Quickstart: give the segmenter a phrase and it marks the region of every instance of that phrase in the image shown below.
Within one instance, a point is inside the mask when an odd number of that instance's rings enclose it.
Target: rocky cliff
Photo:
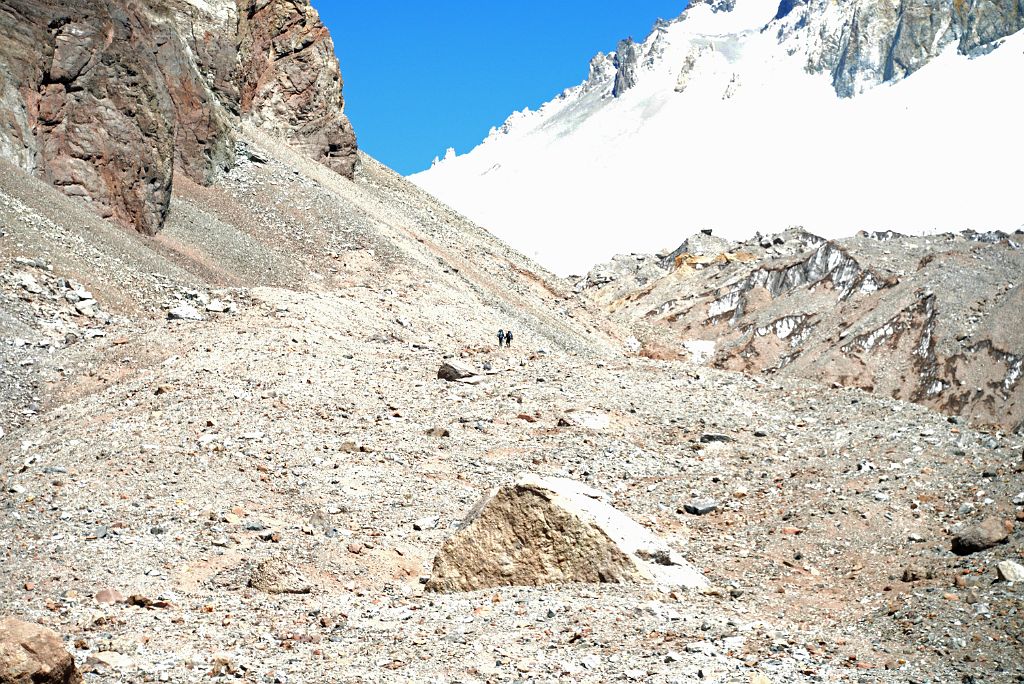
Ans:
[[[661,357],[689,356],[720,368],[751,373],[784,374],[883,394],[1005,429],[1024,432],[1024,332],[1018,314],[1024,292],[1018,278],[1024,270],[1021,235],[965,233],[913,238],[891,233],[871,233],[833,242],[797,229],[786,233],[738,244],[716,243],[704,235],[686,242],[683,248],[665,256],[623,255],[595,269],[578,284],[625,323],[633,324],[649,355]]]
[[[305,155],[351,178],[356,160],[356,140],[343,110],[342,81],[331,38],[307,0],[176,0],[170,2],[2,0],[0,12],[0,155],[90,205],[97,214],[149,235],[159,232],[167,218],[176,171],[204,186],[234,164],[235,132],[240,124],[248,121],[299,147]]]
[[[952,44],[962,55],[971,55],[992,47],[1001,39],[1024,28],[1024,0],[901,0],[897,2],[880,2],[876,0],[836,3],[825,0],[784,0],[780,5],[776,20],[768,29],[777,32],[780,43],[789,44],[790,53],[806,54],[808,72],[830,74],[837,94],[844,97],[853,96],[879,83],[899,80],[915,72]]]

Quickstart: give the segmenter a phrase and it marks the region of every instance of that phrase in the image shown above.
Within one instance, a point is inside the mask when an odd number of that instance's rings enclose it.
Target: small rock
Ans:
[[[934,576],[933,572],[919,565],[910,565],[905,568],[903,572],[902,579],[905,582],[915,582],[927,579],[932,579]]]
[[[701,516],[709,514],[713,512],[717,509],[717,503],[712,500],[709,499],[705,500],[695,500],[684,504],[684,511],[689,514],[694,515]]]
[[[1015,505],[1024,505],[1024,492],[1021,492],[1012,499],[1012,503]]]
[[[91,665],[101,665],[114,670],[127,670],[134,669],[135,665],[134,660],[129,656],[113,651],[104,651],[93,654],[89,657],[88,662]]]
[[[347,550],[354,555],[358,555],[362,553],[363,549],[363,544],[356,542],[352,542],[347,546]]]
[[[450,437],[450,431],[446,428],[436,427],[426,431],[425,435],[437,438],[445,438]]]
[[[106,605],[125,602],[125,598],[123,594],[117,590],[112,588],[106,588],[101,590],[95,595],[95,599],[98,603]]]
[[[958,555],[967,555],[993,547],[1006,541],[1009,533],[1001,520],[990,516],[980,523],[966,528],[954,537],[952,544],[952,551]]]
[[[175,320],[199,322],[205,321],[205,317],[194,307],[186,304],[182,304],[172,309],[168,313],[168,320]]]
[[[452,382],[474,377],[479,374],[474,367],[467,363],[456,359],[448,359],[440,366],[436,378]]]
[[[432,530],[436,528],[439,522],[439,516],[430,516],[419,519],[413,522],[413,529],[417,531],[423,531]]]
[[[736,440],[728,435],[713,433],[703,433],[700,438],[700,443],[704,444],[719,443],[728,443],[733,442]]]
[[[1007,582],[1020,583],[1024,583],[1024,566],[1010,560],[1006,560],[997,564],[997,573],[1000,580]]]

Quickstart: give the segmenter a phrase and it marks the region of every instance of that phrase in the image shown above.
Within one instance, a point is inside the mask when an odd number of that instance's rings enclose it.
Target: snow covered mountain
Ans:
[[[1024,98],[1020,85],[1024,69],[1024,0],[782,0],[695,0],[676,20],[658,22],[644,42],[622,41],[615,52],[594,57],[587,80],[540,107],[515,113],[468,155],[449,154],[412,180],[509,242],[562,274],[581,273],[616,252],[654,251],[675,245],[697,229],[709,228],[733,240],[799,225],[829,238],[885,228],[913,234],[962,229],[1016,229],[1024,225],[1019,163],[1024,157]]]

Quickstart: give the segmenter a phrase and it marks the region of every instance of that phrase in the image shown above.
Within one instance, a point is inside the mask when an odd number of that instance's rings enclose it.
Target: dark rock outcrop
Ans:
[[[43,178],[70,196],[82,198],[100,215],[150,236],[161,229],[169,211],[174,173],[181,173],[201,184],[209,184],[234,164],[235,129],[243,117],[300,148],[310,157],[351,178],[355,161],[355,139],[343,109],[340,72],[329,35],[307,0],[272,2],[253,0],[218,0],[202,7],[185,0],[130,2],[123,0],[0,0],[0,156]]]
[[[616,75],[612,93],[613,97],[618,97],[636,85],[637,79],[637,69],[642,53],[641,47],[630,38],[619,43],[614,58],[614,65],[616,69]]]
[[[809,0],[802,2],[782,0],[776,18],[780,40],[795,32],[806,32],[810,39],[804,42],[807,58],[807,68],[811,73],[831,73],[834,89],[841,97],[850,97],[878,83],[900,80],[918,70],[953,43],[961,54],[973,54],[1024,28],[1024,0],[902,0],[898,3],[864,0],[836,5],[825,0]]]

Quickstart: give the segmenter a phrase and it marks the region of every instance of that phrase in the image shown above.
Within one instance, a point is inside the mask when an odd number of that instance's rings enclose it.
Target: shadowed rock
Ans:
[[[959,555],[967,555],[988,549],[1005,542],[1008,538],[1009,532],[998,518],[990,517],[978,524],[966,528],[957,534],[952,541],[952,551]]]

